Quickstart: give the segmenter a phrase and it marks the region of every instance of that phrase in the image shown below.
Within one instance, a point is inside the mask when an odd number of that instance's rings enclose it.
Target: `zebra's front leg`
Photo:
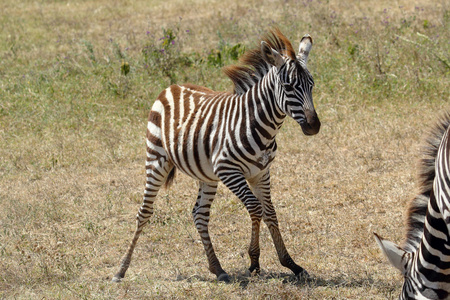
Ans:
[[[259,240],[260,228],[261,217],[257,216],[253,216],[252,218],[251,216],[252,224],[252,228],[251,239],[249,247],[248,252],[250,259],[250,263],[249,272],[251,275],[254,271],[256,275],[260,273],[260,266],[259,262],[260,252]]]
[[[251,263],[249,269],[249,273],[255,272],[257,275],[260,271],[260,266],[259,262],[260,252],[259,240],[260,228],[260,224],[262,216],[262,207],[260,202],[250,189],[244,176],[239,170],[232,171],[228,170],[217,175],[222,181],[243,203],[249,213],[252,223],[251,242],[248,251]]]
[[[218,280],[221,281],[229,282],[229,276],[222,268],[216,255],[209,235],[208,226],[210,215],[210,209],[216,193],[217,187],[217,183],[210,183],[200,182],[199,190],[197,200],[192,212],[195,225],[201,238],[208,260],[209,266],[209,270],[216,275]]]
[[[249,182],[252,188],[253,193],[256,195],[262,205],[263,213],[263,219],[267,226],[270,232],[281,264],[289,269],[297,276],[308,276],[308,273],[301,267],[296,264],[291,257],[288,252],[283,241],[279,228],[276,213],[271,200],[270,187],[270,174],[268,170],[263,176],[254,180]]]
[[[264,221],[268,227],[270,232],[281,264],[285,267],[289,268],[296,276],[303,277],[309,277],[308,273],[301,267],[295,263],[289,254],[286,248],[284,243],[280,232],[278,227],[278,223],[276,219],[276,215],[269,218],[263,217]]]

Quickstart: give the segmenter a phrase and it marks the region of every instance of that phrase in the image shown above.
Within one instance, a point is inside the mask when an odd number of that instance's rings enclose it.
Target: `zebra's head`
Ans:
[[[414,252],[409,252],[392,242],[384,239],[374,233],[376,242],[381,249],[384,255],[387,257],[390,264],[400,271],[404,278],[404,281],[399,299],[448,299],[449,293],[444,289],[437,287],[432,287],[433,283],[423,279],[421,271],[418,267],[417,259],[421,256],[420,249]]]
[[[265,41],[261,41],[261,52],[264,60],[268,63],[276,68],[276,74],[275,96],[277,104],[284,113],[292,118],[299,123],[305,135],[313,135],[319,132],[321,124],[314,107],[312,95],[312,90],[314,86],[313,78],[307,68],[307,62],[309,53],[312,47],[312,39],[309,35],[305,35],[300,42],[298,55],[283,55],[269,46]]]

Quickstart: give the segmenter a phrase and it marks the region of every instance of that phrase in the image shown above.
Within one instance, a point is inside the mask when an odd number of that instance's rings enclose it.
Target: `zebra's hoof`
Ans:
[[[118,277],[119,276],[115,276],[112,278],[112,282],[118,283],[122,281],[122,278]]]
[[[259,266],[257,267],[250,266],[250,268],[246,270],[245,275],[248,277],[255,276],[259,276],[261,271],[260,267]]]
[[[221,274],[217,277],[218,282],[219,281],[223,281],[222,282],[228,283],[230,282],[230,278],[228,274],[227,273],[223,273]]]
[[[310,276],[306,270],[302,269],[303,270],[296,275],[299,280],[305,280],[309,278],[310,278]]]

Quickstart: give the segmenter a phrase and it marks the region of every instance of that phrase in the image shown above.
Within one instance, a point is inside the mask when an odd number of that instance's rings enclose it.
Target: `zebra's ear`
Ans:
[[[261,51],[263,59],[268,63],[278,68],[282,66],[284,63],[284,61],[280,53],[270,47],[265,41],[261,41]]]
[[[405,250],[404,250],[394,243],[390,241],[384,239],[375,233],[374,232],[375,239],[378,245],[381,249],[384,254],[388,259],[391,265],[398,269],[403,275],[406,274],[406,260],[410,257]]]
[[[304,61],[305,65],[307,62],[309,53],[312,47],[313,43],[313,41],[310,35],[308,34],[306,34],[301,40],[300,42],[299,49],[298,57],[299,59]]]

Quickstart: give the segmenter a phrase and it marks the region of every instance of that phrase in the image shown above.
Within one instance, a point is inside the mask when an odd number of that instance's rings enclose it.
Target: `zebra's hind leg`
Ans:
[[[133,238],[124,257],[122,259],[120,267],[112,280],[114,282],[120,282],[122,278],[124,278],[126,272],[130,264],[132,255],[143,228],[148,222],[149,219],[153,213],[153,205],[158,192],[162,185],[165,183],[168,176],[173,170],[174,166],[165,157],[160,155],[158,152],[148,149],[147,153],[146,170],[146,184],[144,194],[143,203],[140,208],[137,215],[136,228]]]
[[[208,260],[209,266],[209,270],[216,275],[218,280],[221,281],[229,282],[229,276],[222,268],[219,261],[216,256],[214,249],[212,245],[208,230],[208,226],[210,215],[210,209],[216,193],[218,183],[210,183],[200,182],[199,190],[197,200],[192,212],[195,225],[201,238]]]

